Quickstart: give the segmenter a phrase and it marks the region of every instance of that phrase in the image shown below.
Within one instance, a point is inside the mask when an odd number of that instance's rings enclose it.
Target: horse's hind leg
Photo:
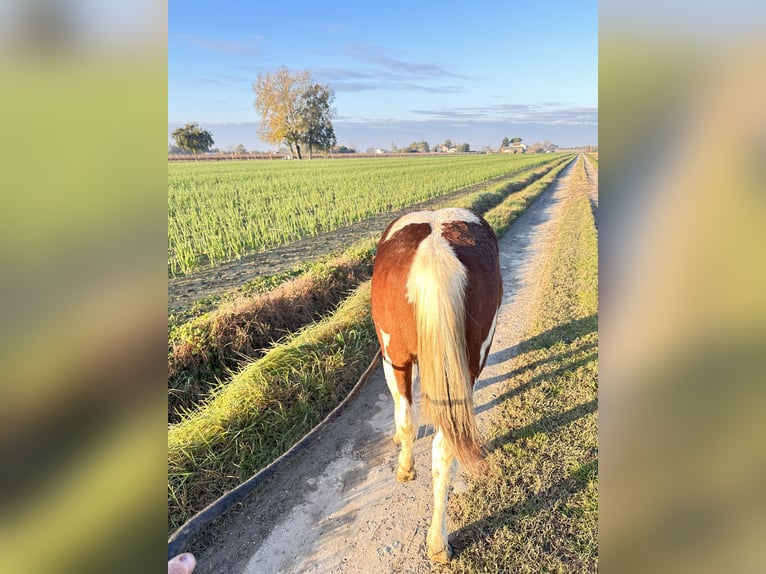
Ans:
[[[432,452],[432,469],[434,500],[433,515],[427,538],[427,551],[429,559],[441,563],[447,563],[452,556],[452,549],[448,542],[448,538],[446,518],[446,511],[449,486],[456,464],[456,460],[452,448],[439,430],[433,439]]]
[[[401,482],[411,481],[417,477],[414,467],[413,445],[416,435],[416,429],[415,412],[409,397],[412,397],[412,362],[407,363],[402,367],[394,368],[387,356],[383,359],[383,367],[386,380],[394,401],[396,430],[393,439],[395,443],[400,445],[401,449],[398,457],[397,480]]]

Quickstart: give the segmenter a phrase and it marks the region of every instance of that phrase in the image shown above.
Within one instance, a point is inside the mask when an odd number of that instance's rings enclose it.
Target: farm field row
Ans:
[[[198,509],[281,454],[336,405],[364,369],[377,346],[369,317],[369,282],[364,282],[324,320],[288,336],[285,344],[274,347],[260,359],[238,368],[227,382],[216,385],[202,403],[187,402],[178,422],[170,427],[168,439],[168,493],[169,529],[174,529]],[[552,181],[571,160],[571,154],[543,158],[556,164],[546,175],[531,180],[521,188],[510,185],[498,190],[482,190],[471,196],[462,198],[462,205],[483,213],[492,226],[501,234]],[[194,336],[205,329],[204,324],[215,325],[219,319],[200,318],[187,332]],[[209,338],[204,335],[193,345],[202,356],[207,352],[204,347]],[[236,335],[247,331],[247,326],[235,325],[230,331]],[[248,316],[244,322],[251,325],[259,323],[258,316]]]
[[[379,158],[312,162],[273,162],[181,163],[168,165],[168,271],[171,276],[191,273],[200,268],[239,258],[252,251],[261,251],[335,229],[453,192],[476,183],[511,174],[553,161],[562,154],[539,154],[528,156],[493,155],[442,157]]]

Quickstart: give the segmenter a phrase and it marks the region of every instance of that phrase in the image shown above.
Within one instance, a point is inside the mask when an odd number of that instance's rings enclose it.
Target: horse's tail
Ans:
[[[486,463],[478,441],[473,402],[473,386],[469,371],[465,324],[465,292],[467,281],[467,270],[437,229],[422,241],[416,253],[407,281],[408,297],[414,306],[418,345],[418,363],[424,408],[437,430],[441,430],[444,436],[453,449],[459,462],[469,471],[481,470]]]

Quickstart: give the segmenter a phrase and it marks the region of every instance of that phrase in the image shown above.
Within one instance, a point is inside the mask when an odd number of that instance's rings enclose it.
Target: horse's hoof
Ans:
[[[406,482],[411,481],[415,479],[417,475],[416,471],[413,466],[413,468],[407,471],[398,466],[396,476],[398,482]]]
[[[428,555],[429,559],[434,562],[444,564],[448,563],[452,557],[453,553],[452,548],[448,542],[445,547],[443,547],[437,552],[432,552],[429,548]]]

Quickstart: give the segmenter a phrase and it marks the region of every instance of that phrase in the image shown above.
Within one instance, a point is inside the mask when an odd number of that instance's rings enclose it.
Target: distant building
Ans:
[[[513,142],[509,146],[501,148],[500,151],[502,153],[510,153],[517,154],[522,153],[522,154],[527,152],[527,145],[521,142]]]

